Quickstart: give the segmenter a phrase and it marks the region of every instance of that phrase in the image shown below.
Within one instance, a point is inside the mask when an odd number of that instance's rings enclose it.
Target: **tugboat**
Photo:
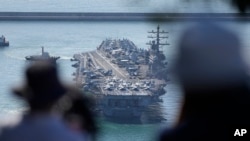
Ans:
[[[6,41],[5,36],[2,35],[0,38],[0,47],[10,46],[9,45],[9,41]]]
[[[55,61],[61,57],[57,56],[50,56],[48,52],[44,52],[44,47],[40,47],[42,48],[42,53],[43,54],[39,55],[26,56],[25,59],[31,61],[50,61],[54,63],[57,62]]]

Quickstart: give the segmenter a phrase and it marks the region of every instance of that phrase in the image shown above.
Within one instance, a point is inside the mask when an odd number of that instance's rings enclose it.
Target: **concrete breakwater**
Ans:
[[[88,13],[66,12],[0,12],[0,21],[29,21],[34,20],[34,21],[38,20],[43,21],[85,21],[83,20],[90,21],[143,21],[167,21],[188,20],[210,19],[223,20],[233,20],[237,19],[244,20],[250,20],[250,14],[247,14],[243,16],[240,16],[236,13],[182,13],[93,13]]]

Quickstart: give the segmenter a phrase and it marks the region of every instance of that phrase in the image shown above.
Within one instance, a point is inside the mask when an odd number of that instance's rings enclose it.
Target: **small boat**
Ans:
[[[40,55],[36,55],[26,56],[25,59],[31,61],[50,61],[55,63],[57,59],[61,58],[58,56],[50,56],[48,52],[44,52],[44,47],[42,47],[42,54]]]
[[[6,40],[5,36],[2,35],[0,38],[0,47],[10,46],[9,45],[9,41]]]

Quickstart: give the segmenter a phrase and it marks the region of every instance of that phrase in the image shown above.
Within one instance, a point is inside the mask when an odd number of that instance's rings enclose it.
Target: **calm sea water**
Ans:
[[[171,64],[176,56],[175,49],[180,35],[182,31],[187,25],[182,22],[161,23],[141,22],[40,22],[33,21],[31,22],[6,22],[0,21],[0,35],[3,34],[10,42],[10,46],[6,48],[0,48],[0,117],[7,117],[18,114],[26,109],[26,105],[20,100],[14,97],[11,92],[11,87],[23,84],[23,71],[27,64],[23,57],[29,55],[41,53],[41,45],[52,55],[61,56],[61,59],[57,61],[60,68],[60,74],[63,81],[68,82],[72,82],[72,74],[75,70],[71,65],[70,59],[75,53],[95,50],[98,45],[106,38],[127,38],[133,41],[139,48],[147,48],[146,42],[148,42],[147,35],[147,31],[154,29],[159,24],[163,30],[169,31],[169,37],[168,42],[170,45],[163,48],[169,62]],[[154,1],[148,0],[141,2],[133,0],[126,1],[118,0],[113,1],[103,0],[74,0],[70,1],[62,0],[24,0],[20,1],[8,0],[0,0],[0,11],[54,11],[87,12],[91,11],[98,12],[155,12],[162,11],[191,12],[197,10],[202,12],[207,11],[224,12],[233,11],[231,7],[223,4],[219,1],[212,3],[199,3],[196,5],[190,4],[180,0],[176,1],[172,0],[167,3],[163,0]],[[180,106],[182,102],[182,95],[178,86],[171,80],[166,88],[167,92],[162,98],[164,102],[160,104],[167,122],[159,124],[147,124],[141,125],[119,124],[103,121],[99,123],[102,128],[99,139],[101,141],[149,141],[154,140],[160,127],[165,126],[171,127],[176,120]],[[241,37],[244,48],[243,52],[247,62],[250,60],[249,55],[249,47],[250,27],[248,23],[228,23],[222,23],[235,32]],[[197,7],[197,5],[201,7],[196,10],[191,7]]]
[[[6,48],[1,48],[0,53],[0,67],[1,65],[0,74],[1,78],[0,83],[0,114],[5,115],[13,115],[22,112],[27,107],[22,101],[13,97],[10,88],[17,85],[21,85],[23,82],[23,70],[28,63],[24,59],[25,55],[39,54],[41,51],[41,46],[45,46],[45,51],[48,51],[52,55],[61,56],[61,59],[57,61],[60,68],[60,74],[63,80],[67,82],[72,82],[72,73],[76,70],[71,67],[72,62],[70,60],[74,53],[83,52],[93,50],[106,38],[112,38],[116,39],[121,38],[127,38],[133,41],[138,47],[147,48],[146,42],[148,41],[147,36],[147,31],[155,29],[158,24],[156,23],[131,22],[127,23],[119,22],[101,22],[103,23],[95,22],[0,22],[0,31],[10,42],[10,46]],[[135,125],[130,125],[118,124],[106,122],[102,122],[101,126],[103,127],[101,134],[100,140],[140,140],[142,141],[151,139],[157,130],[159,125],[155,124]],[[170,83],[168,87],[166,87],[168,93],[163,96],[164,102],[162,106],[165,111],[165,115],[170,125],[175,119],[180,101],[180,95],[177,86]],[[170,61],[174,53],[174,36],[178,36],[180,28],[176,23],[170,23],[168,24],[162,24],[162,28],[170,32],[169,42],[172,46],[165,47],[164,50]]]
[[[0,31],[10,42],[10,46],[6,48],[1,48],[0,53],[0,94],[0,115],[13,115],[22,112],[26,107],[23,102],[12,95],[10,88],[23,83],[23,70],[28,63],[24,59],[25,55],[39,54],[41,51],[41,46],[44,46],[46,51],[47,51],[52,55],[61,56],[61,58],[58,62],[60,69],[60,74],[64,82],[72,82],[72,73],[76,70],[71,67],[72,62],[70,60],[74,53],[83,52],[93,50],[106,38],[127,38],[133,41],[138,47],[147,48],[146,42],[148,41],[147,36],[147,31],[155,29],[158,24],[160,24],[163,30],[169,31],[169,37],[168,41],[170,45],[165,47],[164,51],[170,64],[176,56],[175,49],[182,30],[186,25],[182,23],[157,23],[131,22],[126,23],[122,22],[0,22]],[[100,135],[100,141],[117,141],[130,140],[143,141],[152,140],[155,136],[160,126],[172,126],[177,117],[179,108],[182,102],[181,100],[182,96],[179,87],[170,81],[167,87],[166,86],[167,93],[162,97],[164,102],[161,105],[167,122],[160,124],[130,125],[118,124],[107,122],[101,122],[102,131]],[[250,29],[249,24],[245,23],[231,24],[233,23],[224,23],[231,29],[239,33],[240,37],[242,37],[245,48],[246,58],[248,55],[248,37],[250,37]]]

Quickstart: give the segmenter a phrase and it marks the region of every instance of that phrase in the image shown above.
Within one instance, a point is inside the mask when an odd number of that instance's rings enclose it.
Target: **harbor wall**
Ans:
[[[248,14],[244,15],[244,17],[239,15],[236,13],[182,13],[100,13],[94,12],[90,13],[70,12],[0,12],[0,21],[54,21],[106,21],[166,21],[187,20],[212,19],[223,20],[233,20],[237,19],[244,20],[250,20],[250,14]]]

